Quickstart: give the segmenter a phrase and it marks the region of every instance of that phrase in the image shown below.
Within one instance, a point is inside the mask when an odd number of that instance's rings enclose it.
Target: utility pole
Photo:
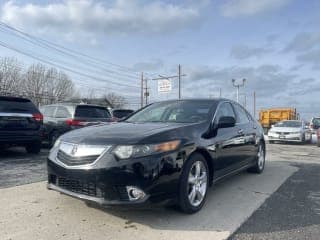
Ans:
[[[234,79],[232,79],[233,86],[237,88],[237,101],[239,104],[239,91],[240,87],[244,87],[246,80],[247,79],[242,79],[242,83],[240,84],[236,84],[236,80]]]
[[[254,90],[253,97],[253,113],[255,119],[256,116],[256,93]]]
[[[178,81],[179,95],[179,99],[181,99],[181,66],[179,63],[178,68]]]
[[[178,78],[178,89],[179,87],[178,94],[178,98],[181,99],[181,78],[184,76],[186,76],[186,74],[182,74],[181,67],[180,63],[178,66],[178,75],[169,76],[165,76],[159,75],[159,78],[154,78],[150,80],[157,80],[155,81],[167,79],[169,80],[174,78]]]
[[[145,92],[144,90],[145,101],[145,105],[149,105],[148,104],[149,91],[147,90],[149,90],[148,85],[148,79],[146,79],[148,78],[144,79],[145,83],[145,89],[144,87]]]
[[[141,76],[141,94],[140,92],[141,96],[141,107],[142,109],[143,105],[144,91],[143,87],[144,83],[143,85],[144,79],[144,75],[142,71]]]

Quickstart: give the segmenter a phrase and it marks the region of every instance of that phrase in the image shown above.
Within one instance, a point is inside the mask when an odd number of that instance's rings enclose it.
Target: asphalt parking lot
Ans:
[[[260,175],[253,175],[245,172],[224,181],[210,189],[206,205],[199,213],[192,215],[185,215],[170,208],[152,207],[141,209],[120,208],[116,207],[103,209],[87,205],[81,201],[47,190],[45,182],[46,174],[45,160],[48,150],[44,149],[40,155],[28,155],[21,149],[13,149],[0,154],[0,160],[0,233],[1,239],[130,239],[233,239],[319,239],[320,233],[320,148],[313,145],[299,145],[273,144],[267,146],[267,165],[264,173]]]

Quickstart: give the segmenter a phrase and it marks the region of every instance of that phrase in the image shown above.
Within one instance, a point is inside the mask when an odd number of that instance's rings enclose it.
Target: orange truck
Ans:
[[[259,115],[259,121],[263,128],[266,134],[269,129],[270,129],[272,125],[280,121],[285,120],[295,120],[299,119],[299,114],[297,113],[295,108],[269,108],[271,109],[266,109],[260,110]]]

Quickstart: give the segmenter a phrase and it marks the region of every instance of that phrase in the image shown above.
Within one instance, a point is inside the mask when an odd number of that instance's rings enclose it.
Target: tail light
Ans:
[[[318,138],[320,138],[320,130],[318,130],[317,133]]]
[[[81,124],[82,123],[78,120],[69,119],[65,120],[65,123],[69,126],[80,126]]]
[[[44,121],[43,120],[43,115],[40,113],[36,113],[32,115],[32,118],[37,121],[40,122]]]

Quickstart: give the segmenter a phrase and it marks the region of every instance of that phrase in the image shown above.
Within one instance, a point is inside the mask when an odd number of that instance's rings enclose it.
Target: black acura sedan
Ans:
[[[151,203],[176,204],[186,213],[193,213],[199,211],[204,204],[209,186],[223,178],[247,169],[249,172],[262,173],[265,165],[265,141],[263,135],[263,130],[257,121],[239,104],[227,99],[194,99],[190,100],[176,100],[154,103],[138,111],[129,117],[117,123],[107,123],[100,125],[88,127],[70,132],[62,136],[57,140],[48,157],[48,188],[89,202],[92,201],[102,205],[141,204]]]

